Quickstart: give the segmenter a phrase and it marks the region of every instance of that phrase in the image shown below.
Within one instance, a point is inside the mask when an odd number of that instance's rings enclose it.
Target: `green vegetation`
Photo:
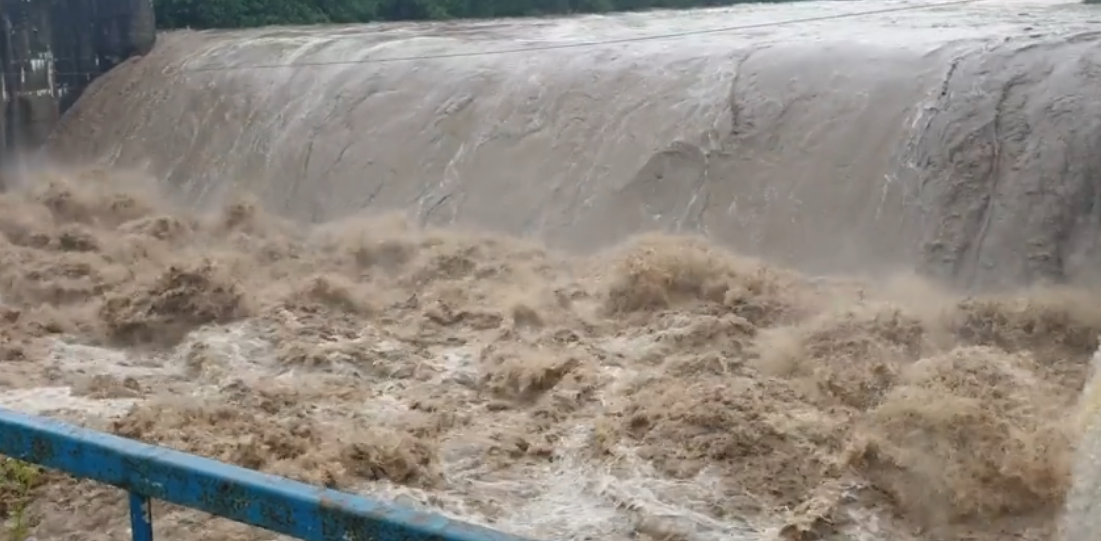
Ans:
[[[31,518],[28,509],[33,498],[32,491],[41,483],[41,471],[38,467],[10,458],[0,457],[0,533],[2,541],[23,541],[28,538],[30,529],[34,526],[34,522]]]
[[[661,8],[679,9],[749,3],[755,0],[155,0],[156,19],[161,28],[225,28],[282,25],[410,20],[436,20],[466,18],[512,17],[641,10]],[[757,3],[773,3],[793,0],[756,0]]]

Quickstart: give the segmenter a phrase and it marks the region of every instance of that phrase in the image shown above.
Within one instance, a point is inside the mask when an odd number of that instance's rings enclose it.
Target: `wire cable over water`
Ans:
[[[918,5],[900,6],[855,12],[730,26],[644,36],[548,45],[543,46],[510,48],[488,51],[451,53],[370,59],[301,62],[290,64],[259,64],[247,66],[220,66],[197,68],[186,68],[180,71],[189,72],[220,71],[255,69],[269,69],[367,64],[489,56],[566,49],[579,49],[695,36],[783,26],[806,23],[830,21],[876,15],[908,12],[977,3],[985,0],[955,0],[944,2]]]
[[[23,310],[27,348],[54,346],[35,329],[63,328],[91,343],[160,339],[211,319],[231,319],[165,353],[172,361],[133,376],[145,401],[117,423],[124,434],[358,490],[384,490],[546,539],[731,541],[777,527],[835,528],[852,512],[885,513],[877,539],[908,540],[890,530],[923,528],[923,539],[1052,540],[1014,536],[1023,523],[1051,528],[1066,481],[1073,428],[1064,427],[1101,325],[1089,296],[961,300],[908,281],[894,289],[828,283],[743,259],[705,241],[658,237],[589,259],[510,240],[385,223],[285,224],[248,201],[228,201],[216,215],[190,213],[80,177],[43,193],[9,194],[0,225],[11,242],[0,297]],[[365,51],[391,28],[331,29],[169,35],[156,52],[102,79],[70,116],[56,146],[80,155],[118,157],[113,163],[157,162],[155,185],[209,193],[244,183],[271,208],[317,221],[404,204],[444,220],[479,220],[497,230],[544,233],[557,220],[581,224],[559,238],[593,237],[603,228],[626,237],[649,224],[617,210],[649,206],[672,221],[688,215],[718,234],[762,231],[769,245],[806,254],[819,246],[861,265],[842,243],[907,243],[881,225],[910,227],[883,193],[881,156],[913,128],[930,132],[913,154],[936,193],[960,193],[974,199],[917,201],[927,222],[962,214],[990,196],[988,177],[968,179],[955,168],[988,161],[990,114],[997,110],[1000,134],[1028,125],[1030,148],[1001,145],[1005,166],[991,204],[1006,221],[1024,222],[1012,199],[1031,201],[1030,215],[1058,216],[1057,201],[1038,212],[1031,182],[1059,178],[1062,187],[1088,186],[1088,170],[1075,174],[1090,138],[1064,152],[1040,144],[1068,131],[1067,118],[1093,118],[1089,75],[1050,66],[1064,58],[1091,58],[1087,43],[1024,48],[1031,40],[964,56],[1050,14],[1022,19],[1013,5],[796,26],[741,63],[760,44],[757,31],[642,46],[523,56],[523,62],[442,62],[418,71],[415,63],[323,70],[213,73],[182,85],[172,75],[189,59],[226,66],[313,59],[445,53],[452,39],[427,39],[429,50]],[[548,44],[531,38],[593,40],[731,23],[738,13],[706,12],[682,25],[662,20],[628,30],[620,18],[494,24],[459,32],[462,47],[493,48]],[[92,509],[52,527],[80,531],[108,501],[65,485],[53,507]],[[24,387],[70,385],[43,371],[49,363],[25,363]],[[809,16],[808,7],[752,11],[747,23]],[[134,374],[112,349],[99,355],[104,373]],[[934,119],[910,129],[905,112],[926,102]],[[709,127],[728,128],[735,114],[741,131],[711,147]],[[394,32],[402,37],[452,34],[447,24]],[[991,239],[1036,239],[993,221]],[[1005,268],[1026,253],[1005,240]],[[218,525],[206,520],[202,536],[226,538]],[[824,2],[821,15],[860,10]],[[1047,112],[1056,94],[1075,109]],[[872,204],[891,219],[862,218]],[[574,202],[593,201],[588,222]],[[183,539],[196,531],[167,520]],[[84,349],[69,371],[90,365]],[[760,192],[760,218],[746,200]],[[743,224],[728,217],[736,197]],[[61,315],[32,310],[49,301]],[[751,230],[771,217],[783,226]]]

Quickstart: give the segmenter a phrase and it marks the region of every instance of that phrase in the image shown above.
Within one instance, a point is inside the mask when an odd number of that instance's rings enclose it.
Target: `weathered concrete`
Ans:
[[[0,0],[0,21],[3,31],[0,41],[0,81],[3,105],[0,111],[0,166],[9,160],[14,150],[36,146],[43,142],[63,112],[72,104],[91,81],[132,55],[149,53],[156,39],[152,0]]]

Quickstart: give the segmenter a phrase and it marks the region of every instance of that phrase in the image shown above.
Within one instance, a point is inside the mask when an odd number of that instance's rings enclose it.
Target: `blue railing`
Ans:
[[[151,499],[159,499],[308,541],[525,541],[510,535],[435,515],[250,470],[185,453],[0,408],[0,454],[121,488],[129,492],[133,540],[153,541]]]

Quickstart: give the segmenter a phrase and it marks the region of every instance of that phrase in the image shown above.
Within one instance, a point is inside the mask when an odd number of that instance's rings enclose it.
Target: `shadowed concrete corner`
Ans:
[[[0,22],[3,32],[0,42],[0,58],[3,107],[0,111],[0,166],[8,166],[17,150],[40,146],[66,109],[71,106],[91,81],[129,57],[148,53],[156,42],[152,0],[0,0]]]

